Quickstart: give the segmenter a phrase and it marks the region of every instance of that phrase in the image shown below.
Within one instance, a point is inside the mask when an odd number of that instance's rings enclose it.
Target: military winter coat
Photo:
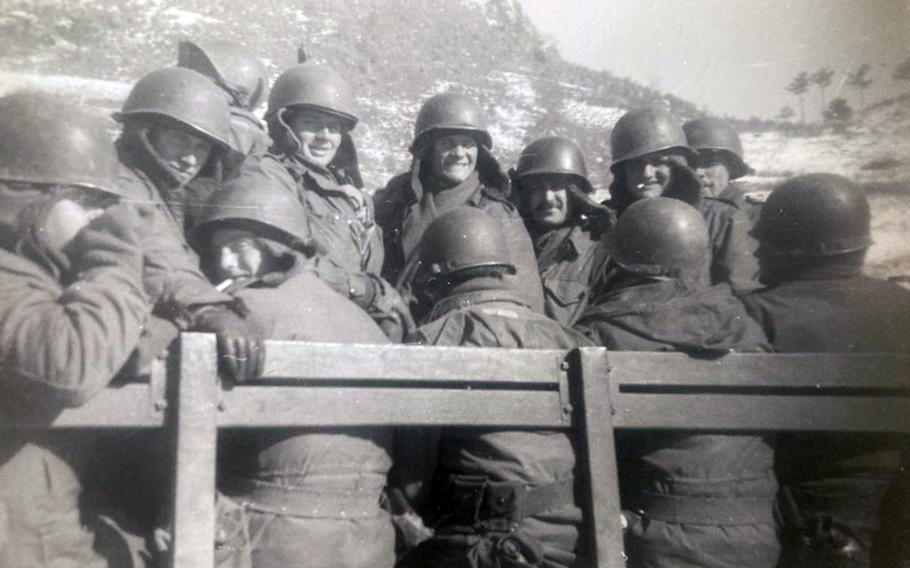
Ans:
[[[585,226],[573,225],[550,231],[536,238],[534,244],[544,293],[545,313],[567,327],[571,327],[583,313],[591,299],[595,286],[602,276],[607,260],[607,255],[599,240]]]
[[[420,205],[424,197],[424,189],[416,190],[411,183],[412,171],[395,177],[375,195],[377,223],[381,226],[384,235],[385,257],[382,273],[386,280],[395,284],[404,297],[412,302],[415,319],[421,321],[430,307],[425,299],[415,298],[412,288],[413,279],[419,272],[418,245],[423,232],[435,217]],[[442,191],[455,191],[467,195],[463,202],[450,204],[449,208],[467,206],[481,209],[497,222],[513,255],[511,259],[517,270],[516,275],[505,278],[509,285],[521,295],[533,310],[543,314],[544,299],[532,243],[520,216],[503,191],[487,186],[475,175],[465,182],[473,187],[458,187]],[[438,210],[436,216],[446,211]]]
[[[766,196],[761,192],[749,193],[746,187],[736,182],[731,182],[727,186],[721,193],[717,195],[717,199],[731,204],[745,212],[746,216],[753,225],[757,221]]]
[[[183,194],[172,195],[163,179],[157,184],[147,172],[156,170],[150,164],[151,157],[141,155],[143,151],[121,139],[118,143],[118,151],[121,161],[121,172],[118,178],[118,188],[127,195],[127,199],[145,205],[138,229],[144,256],[143,278],[146,291],[153,300],[155,313],[165,319],[175,322],[183,329],[189,328],[193,311],[204,306],[229,303],[233,300],[229,295],[216,291],[200,271],[198,257],[185,240],[182,218],[178,217],[172,205],[182,203]]]
[[[137,216],[128,206],[117,205],[83,229],[61,253],[43,246],[34,225],[21,224],[31,216],[22,200],[29,190],[12,191],[0,184],[3,205],[0,226],[0,423],[19,417],[50,423],[62,408],[81,405],[107,385],[135,347],[150,308],[141,282],[142,256],[135,230]],[[93,549],[93,532],[85,526],[94,518],[94,511],[78,507],[82,489],[79,474],[94,454],[95,439],[83,432],[5,430],[0,437],[0,565],[21,568],[107,567],[109,562]],[[40,208],[40,192],[28,199]]]
[[[223,491],[246,505],[250,516],[254,568],[303,567],[373,568],[390,567],[394,562],[394,536],[390,518],[380,507],[380,497],[390,465],[391,429],[361,428],[326,430],[285,429],[250,432],[236,432],[225,438]],[[253,321],[266,331],[266,338],[317,342],[389,344],[389,340],[364,311],[333,291],[312,272],[304,269],[299,253],[291,253],[281,260],[294,262],[286,272],[268,274],[229,292],[243,299]]]
[[[449,475],[478,476],[490,482],[507,482],[531,488],[556,484],[572,485],[575,456],[571,442],[565,433],[544,431],[513,431],[448,428],[419,445],[408,444],[401,468],[405,481],[410,475],[426,482],[435,471],[437,480],[445,480]],[[429,316],[429,321],[410,338],[411,342],[424,345],[550,349],[565,349],[588,343],[584,338],[543,315],[531,311],[520,297],[511,292],[492,290],[479,290],[455,294],[437,302]],[[553,506],[551,510],[524,518],[513,532],[536,543],[542,548],[546,566],[573,566],[581,512],[571,499]],[[465,555],[483,556],[497,537],[495,531],[486,534],[476,533],[466,538],[444,519],[433,542],[426,543],[409,556],[406,566],[435,565],[429,562],[445,547],[451,563],[439,564],[445,566],[467,566]],[[429,497],[439,515],[446,516],[445,492]],[[417,460],[418,464],[410,463],[408,458]],[[476,566],[488,566],[480,561]]]
[[[727,282],[738,292],[748,292],[759,288],[758,277],[758,265],[754,253],[758,247],[757,241],[750,235],[751,223],[746,214],[731,203],[721,199],[703,196],[700,182],[692,169],[685,166],[674,165],[670,185],[664,192],[663,196],[681,200],[697,208],[707,222],[711,243],[712,260],[710,273],[712,284]],[[627,190],[624,173],[619,172],[610,186],[611,204],[619,216],[633,201]]]
[[[617,437],[623,507],[630,522],[625,541],[629,567],[773,568],[779,552],[772,515],[776,485],[773,468],[773,448],[763,436],[743,435],[633,432]],[[614,289],[586,311],[575,327],[597,343],[613,350],[640,351],[678,351],[705,356],[719,356],[732,351],[767,351],[769,347],[762,331],[747,315],[727,284],[691,291],[678,280],[640,283]]]
[[[890,435],[849,434],[806,434],[786,436],[781,442],[777,458],[781,481],[792,500],[782,500],[781,507],[786,527],[791,531],[811,527],[815,520],[828,516],[836,523],[845,525],[862,546],[862,553],[848,566],[895,566],[898,559],[910,562],[910,531],[907,526],[910,515],[910,493],[896,492],[902,448],[906,450],[907,438]],[[745,299],[749,311],[764,327],[774,349],[781,352],[884,353],[910,353],[910,292],[896,285],[860,275],[858,267],[806,270]],[[785,566],[821,566],[819,557],[798,559],[796,550],[784,550]]]

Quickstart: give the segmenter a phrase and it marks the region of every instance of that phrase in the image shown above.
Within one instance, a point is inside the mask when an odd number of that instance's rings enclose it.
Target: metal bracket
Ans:
[[[571,354],[571,351],[558,358],[559,377],[558,382],[558,389],[560,405],[562,412],[561,421],[569,425],[572,421],[573,406],[570,399],[568,371],[570,370],[570,364],[568,358]]]
[[[159,418],[163,416],[168,406],[167,394],[166,390],[167,384],[167,351],[163,355],[153,359],[150,365],[149,386],[149,413],[151,417]]]

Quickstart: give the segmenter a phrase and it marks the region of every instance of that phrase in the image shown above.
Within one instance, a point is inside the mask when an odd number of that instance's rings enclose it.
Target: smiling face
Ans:
[[[287,124],[299,142],[302,156],[306,161],[321,167],[326,167],[334,158],[341,144],[343,135],[342,123],[340,119],[330,114],[311,109],[302,109],[289,112],[287,118]]]
[[[166,127],[154,127],[149,134],[149,142],[160,158],[182,183],[192,180],[206,164],[212,151],[213,145],[211,141],[201,136],[182,129],[177,129]]]
[[[219,281],[257,276],[264,272],[267,257],[267,253],[256,239],[255,235],[249,231],[236,229],[218,229],[212,234],[210,242],[210,249],[215,256],[214,269]]]
[[[433,139],[431,154],[432,166],[432,171],[435,176],[451,187],[464,181],[475,171],[478,155],[478,146],[473,137],[463,134],[455,133],[437,137]]]
[[[530,175],[521,180],[524,212],[529,218],[544,227],[551,228],[556,228],[566,223],[570,216],[571,208],[568,191],[572,179],[567,176],[552,174]]]
[[[628,191],[634,200],[661,196],[669,186],[672,179],[671,154],[660,154],[656,153],[647,155],[625,162],[623,165]]]

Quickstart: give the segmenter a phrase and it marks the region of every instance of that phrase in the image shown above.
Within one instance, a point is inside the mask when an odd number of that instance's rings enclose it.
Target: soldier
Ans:
[[[380,497],[390,465],[391,430],[365,427],[327,431],[289,429],[230,433],[222,438],[221,489],[243,505],[249,520],[253,568],[294,567],[382,568],[394,565],[394,533],[389,515],[380,508]],[[390,343],[382,331],[362,309],[330,289],[309,268],[306,258],[314,253],[302,205],[291,192],[265,185],[254,194],[236,185],[215,195],[195,233],[209,274],[227,292],[242,299],[268,339],[345,343]]]
[[[291,193],[303,204],[313,237],[327,251],[323,258],[314,259],[321,276],[333,289],[365,309],[394,340],[399,341],[412,326],[408,309],[396,291],[379,276],[383,260],[382,236],[374,221],[372,199],[363,191],[356,150],[350,132],[357,125],[351,88],[335,71],[324,65],[305,63],[289,68],[276,81],[270,94],[266,120],[278,154],[248,160],[241,175],[229,184],[254,192],[267,185],[279,187]]]
[[[543,296],[531,241],[518,213],[508,200],[509,190],[508,179],[491,153],[492,139],[485,126],[481,109],[473,99],[461,94],[449,92],[435,95],[423,103],[416,122],[414,140],[409,149],[413,157],[411,170],[392,179],[385,188],[376,193],[377,221],[384,231],[386,256],[382,274],[407,297],[417,318],[422,317],[428,309],[427,300],[413,297],[412,282],[420,271],[418,263],[418,245],[427,227],[439,216],[453,208],[467,206],[483,210],[500,224],[517,270],[516,276],[506,275],[506,282],[526,298],[533,310],[543,313]]]
[[[574,450],[565,432],[507,431],[450,428],[440,432],[406,430],[402,434],[398,482],[413,499],[418,512],[430,511],[439,521],[434,537],[422,543],[400,562],[401,567],[425,567],[574,566],[581,514],[573,495]],[[429,345],[552,349],[570,348],[587,343],[584,338],[528,307],[526,300],[504,281],[504,276],[516,272],[500,224],[478,208],[461,207],[440,215],[426,230],[420,246],[420,260],[427,268],[426,281],[414,283],[425,287],[435,302],[427,321],[409,340],[414,343]],[[435,473],[439,491],[430,493],[427,481]],[[415,452],[414,447],[433,448],[427,452]]]
[[[687,144],[686,137],[678,120],[667,111],[653,107],[629,112],[618,121],[611,134],[612,161],[611,168],[614,178],[610,187],[611,199],[610,204],[620,216],[631,203],[641,199],[662,196],[681,200],[695,207],[703,214],[709,229],[712,258],[710,275],[712,283],[729,282],[735,290],[749,291],[757,288],[757,262],[753,255],[757,244],[748,234],[750,224],[747,217],[730,204],[702,195],[701,183],[689,164],[697,161],[697,154]]]
[[[910,353],[910,292],[897,285],[863,276],[861,272],[866,251],[870,244],[870,209],[864,193],[849,180],[831,173],[796,176],[780,185],[769,196],[755,229],[760,245],[758,252],[762,280],[769,288],[745,298],[750,313],[763,325],[776,352],[865,352]],[[910,511],[905,502],[903,520],[897,503],[885,496],[894,493],[904,439],[890,435],[844,434],[789,435],[780,442],[778,466],[783,487],[780,507],[785,521],[785,543],[782,567],[894,567],[897,560],[910,559],[910,550],[900,548],[907,541],[906,518]],[[905,532],[902,538],[894,536],[895,530]]]
[[[731,182],[754,172],[743,159],[743,148],[739,135],[725,120],[709,117],[687,121],[683,126],[689,146],[697,152],[696,171],[702,183],[704,195],[729,203],[745,211],[751,222],[757,220],[762,200],[758,193],[747,193],[744,187]]]
[[[144,278],[146,289],[155,304],[155,315],[174,324],[179,328],[217,333],[221,368],[228,376],[240,381],[256,376],[260,371],[262,346],[255,329],[242,317],[244,310],[231,296],[215,290],[199,270],[197,257],[184,239],[185,186],[207,167],[213,167],[228,148],[229,128],[229,111],[223,95],[209,80],[196,72],[180,68],[155,70],[138,81],[115,118],[123,124],[123,131],[116,144],[121,164],[118,186],[130,200],[150,205],[148,214],[143,217],[139,230],[145,259]],[[164,348],[169,338],[165,332],[159,341]]]
[[[773,448],[765,438],[755,435],[695,434],[680,432],[629,432],[618,437],[617,455],[620,464],[622,503],[628,523],[626,546],[629,567],[772,568],[780,552],[772,514],[777,486],[773,469]],[[585,312],[575,327],[599,344],[618,351],[678,351],[701,356],[719,356],[729,352],[757,352],[770,350],[763,332],[749,317],[727,284],[708,285],[709,235],[704,219],[693,207],[674,199],[656,197],[635,202],[621,215],[605,243],[617,273],[612,289]]]
[[[23,418],[50,423],[63,408],[82,405],[110,382],[137,344],[150,308],[142,283],[142,253],[136,231],[139,219],[130,205],[117,202],[122,195],[116,184],[118,161],[107,131],[108,121],[71,102],[37,93],[22,92],[0,98],[0,320],[0,415],[5,425]],[[14,567],[131,566],[128,559],[111,556],[93,548],[97,511],[78,508],[82,490],[80,475],[91,463],[98,439],[83,432],[14,430],[4,426],[0,447],[0,565]]]
[[[252,52],[242,45],[225,40],[197,41],[184,40],[178,43],[178,66],[196,71],[210,78],[228,97],[231,121],[229,142],[232,151],[225,157],[224,166],[227,178],[236,175],[244,159],[250,155],[261,155],[267,152],[272,143],[261,122],[254,112],[264,99],[267,88],[267,75],[265,66]]]
[[[598,244],[603,228],[610,223],[609,210],[587,198],[594,190],[589,180],[582,152],[570,139],[559,137],[544,137],[533,142],[523,150],[516,168],[510,171],[514,199],[533,241],[544,292],[545,313],[566,326],[572,326],[587,306],[594,281],[603,271],[603,250]]]

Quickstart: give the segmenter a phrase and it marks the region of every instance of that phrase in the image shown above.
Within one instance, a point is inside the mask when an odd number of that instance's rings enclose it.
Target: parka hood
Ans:
[[[481,184],[501,199],[508,199],[511,192],[511,183],[509,177],[491,151],[483,145],[478,144],[478,155],[475,169],[479,176]],[[426,187],[430,184],[431,168],[428,167],[432,145],[426,145],[419,154],[414,156],[414,161],[418,160],[425,165],[420,171],[421,182]],[[412,162],[411,172],[415,166]]]
[[[133,120],[125,124],[122,134],[117,140],[115,144],[120,161],[127,166],[137,169],[148,176],[165,199],[178,192],[187,184],[200,177],[210,177],[220,180],[221,176],[221,162],[224,150],[214,145],[207,162],[193,178],[183,182],[160,157],[151,144],[149,137],[152,126],[144,121]]]
[[[702,185],[694,169],[671,160],[670,164],[672,171],[670,183],[661,196],[681,200],[697,208],[702,198]],[[615,174],[609,189],[611,197],[609,204],[620,214],[636,200],[628,193],[627,184],[627,179],[624,171],[621,167]]]
[[[359,166],[359,160],[356,148],[350,131],[343,131],[341,142],[333,159],[325,168],[311,164],[302,157],[299,141],[285,121],[282,112],[269,116],[267,120],[268,132],[274,142],[270,152],[288,157],[316,171],[328,171],[341,183],[350,183],[359,189],[363,189],[363,181]]]

